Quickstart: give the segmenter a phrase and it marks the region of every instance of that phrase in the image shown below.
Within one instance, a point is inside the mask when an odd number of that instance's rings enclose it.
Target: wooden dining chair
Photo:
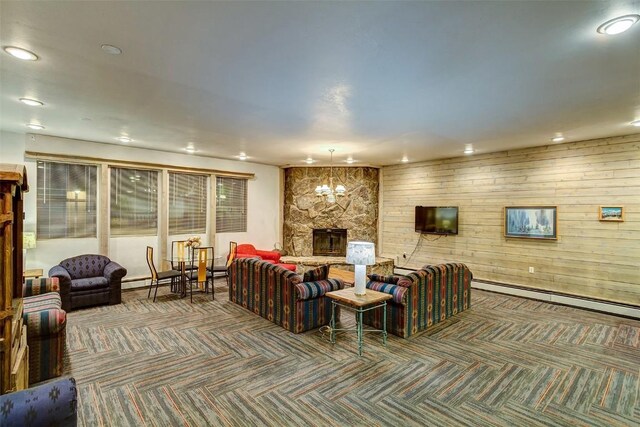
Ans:
[[[187,246],[187,240],[176,240],[171,242],[171,268],[175,270],[181,270],[180,263],[176,261],[178,257],[181,246],[185,256],[193,249],[189,246]],[[192,264],[188,262],[185,266],[185,270],[192,270]]]
[[[227,281],[228,286],[228,269],[231,264],[235,258],[236,254],[237,246],[237,242],[231,241],[229,245],[229,251],[224,265],[214,265],[211,270],[212,273],[224,273],[224,277],[225,277]]]
[[[157,292],[159,283],[162,281],[170,280],[171,284],[174,285],[177,279],[181,277],[181,272],[173,269],[165,271],[158,272],[155,267],[153,259],[153,247],[147,245],[146,253],[146,257],[147,263],[151,273],[151,281],[149,290],[148,295],[148,299],[149,297],[155,281],[156,288],[154,293],[154,297],[153,301],[156,301]]]
[[[212,295],[212,299],[215,299],[215,290],[213,282],[213,273],[214,249],[212,246],[206,247],[202,246],[200,247],[192,248],[192,254],[191,258],[192,262],[191,266],[191,270],[188,274],[190,291],[191,302],[193,302],[193,285],[196,284],[204,283],[204,287],[205,293],[208,293],[208,289],[209,283],[211,283]]]

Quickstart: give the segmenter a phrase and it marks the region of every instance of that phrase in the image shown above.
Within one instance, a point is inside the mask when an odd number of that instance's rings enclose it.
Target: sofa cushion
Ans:
[[[326,280],[305,282],[295,284],[297,296],[299,300],[304,300],[313,299],[324,295],[328,292],[341,289],[341,281],[337,279],[330,279]]]
[[[328,278],[329,269],[329,265],[323,265],[307,271],[303,274],[303,282],[310,282],[324,280]]]
[[[61,309],[61,299],[59,294],[55,292],[47,293],[33,296],[25,297],[23,299],[23,313],[28,313],[42,310],[51,309]]]
[[[373,273],[375,274],[370,274],[366,276],[372,281],[381,282],[386,283],[397,284],[398,282],[403,276],[391,275],[384,276],[384,275],[377,274]]]
[[[393,297],[392,301],[396,303],[404,303],[403,299],[405,295],[409,290],[407,287],[386,283],[374,281],[371,281],[365,286],[369,289],[389,294]]]
[[[64,260],[59,264],[68,271],[72,279],[79,279],[102,276],[105,266],[111,261],[108,257],[100,255],[91,254],[89,255],[83,255],[70,258]]]
[[[72,291],[82,291],[109,287],[109,281],[105,277],[99,276],[101,277],[94,277],[78,279],[72,280],[71,287]]]

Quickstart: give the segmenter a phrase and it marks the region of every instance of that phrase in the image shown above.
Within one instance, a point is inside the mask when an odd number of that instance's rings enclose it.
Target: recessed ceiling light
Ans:
[[[126,136],[120,136],[115,139],[123,143],[128,143],[133,141],[130,137]]]
[[[565,138],[563,136],[559,135],[557,136],[552,138],[551,141],[554,142],[561,142],[565,140]]]
[[[349,164],[353,164],[355,162],[353,158],[351,157],[350,157],[346,159],[346,163]]]
[[[401,160],[404,164],[405,163],[409,161],[410,160],[406,157],[408,156],[404,156]]]
[[[39,124],[31,123],[29,123],[25,125],[27,126],[27,127],[34,130],[41,130],[45,129],[45,127]]]
[[[10,46],[5,46],[3,49],[9,54],[19,59],[24,60],[31,61],[35,61],[39,58],[35,53],[18,47]]]
[[[632,126],[639,127],[640,127],[640,119],[638,120],[633,121],[630,123]]]
[[[622,16],[610,20],[604,23],[597,28],[597,32],[602,34],[613,35],[619,34],[627,30],[636,23],[640,19],[640,15],[634,14]]]
[[[194,146],[190,144],[190,145],[186,146],[188,147],[183,148],[183,150],[190,154],[192,154],[196,152],[196,150]]]
[[[474,152],[474,150],[472,144],[465,144],[464,154],[473,154]]]
[[[19,98],[20,101],[25,104],[31,106],[42,106],[45,104],[42,102],[34,99],[26,98]]]
[[[119,47],[113,45],[107,44],[101,44],[101,49],[105,52],[112,55],[119,55],[123,52],[122,51]]]
[[[240,160],[244,160],[243,161],[247,159],[249,157],[245,154],[247,153],[242,152],[237,156]]]
[[[305,159],[305,163],[310,164],[314,163],[314,161],[311,157],[307,157],[309,158]]]

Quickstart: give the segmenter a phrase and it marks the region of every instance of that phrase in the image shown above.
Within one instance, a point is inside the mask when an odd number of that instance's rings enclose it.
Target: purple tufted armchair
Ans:
[[[62,301],[62,309],[68,312],[74,309],[89,306],[104,304],[121,304],[121,279],[126,275],[127,270],[107,257],[100,255],[91,254],[73,257],[64,260],[58,265],[49,270],[49,277],[58,277],[60,284],[60,293]]]

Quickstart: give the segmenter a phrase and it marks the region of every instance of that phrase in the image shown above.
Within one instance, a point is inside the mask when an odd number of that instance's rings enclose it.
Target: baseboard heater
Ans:
[[[532,288],[481,279],[474,279],[472,282],[472,288],[538,300],[546,301],[551,303],[569,306],[631,318],[640,319],[640,306],[607,301],[598,299],[556,292],[542,289]],[[401,268],[395,267],[394,273],[412,272],[418,270],[411,268]]]

